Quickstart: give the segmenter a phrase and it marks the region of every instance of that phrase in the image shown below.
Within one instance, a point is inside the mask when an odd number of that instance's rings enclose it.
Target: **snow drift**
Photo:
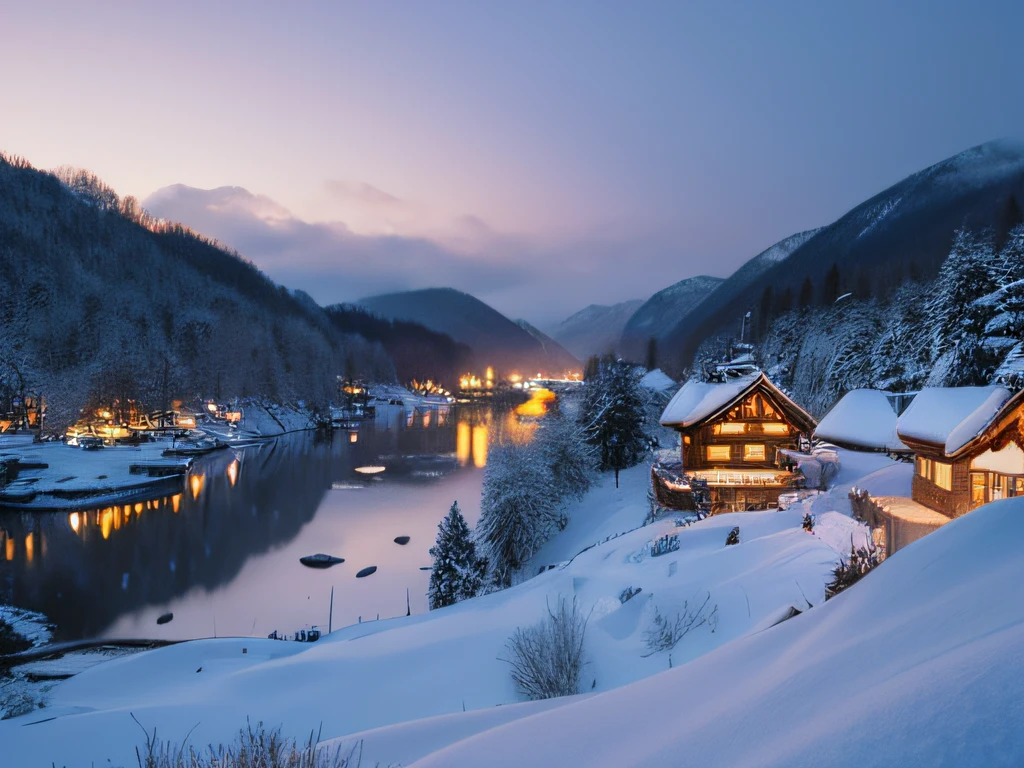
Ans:
[[[1024,699],[1019,695],[1024,683],[1024,605],[1015,587],[1024,577],[1024,499],[1010,499],[982,507],[895,554],[854,588],[790,621],[736,641],[687,664],[623,688],[505,724],[463,739],[414,763],[417,768],[475,766],[663,766],[676,765],[819,768],[823,766],[1016,766],[1024,763]]]

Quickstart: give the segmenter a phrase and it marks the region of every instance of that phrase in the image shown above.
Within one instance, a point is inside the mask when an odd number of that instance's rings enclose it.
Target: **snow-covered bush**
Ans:
[[[740,530],[738,526],[731,528],[729,533],[725,542],[726,546],[735,545],[740,543]]]
[[[358,768],[360,763],[361,743],[348,750],[319,748],[312,732],[304,746],[282,736],[279,729],[267,730],[261,721],[254,727],[249,723],[240,730],[234,742],[198,749],[186,743],[180,745],[158,739],[155,727],[151,733],[144,729],[145,743],[142,749],[136,749],[139,768]]]
[[[548,615],[538,623],[530,627],[517,629],[506,645],[509,657],[503,660],[511,665],[511,676],[519,691],[531,700],[537,700],[578,694],[581,671],[586,663],[584,643],[589,616],[584,616],[575,597],[570,600],[561,596],[554,611],[548,605]]]
[[[439,523],[435,546],[428,550],[433,559],[428,591],[429,606],[431,610],[450,605],[475,596],[483,585],[487,567],[487,561],[477,557],[475,545],[469,528],[456,501],[452,505],[447,516]]]
[[[713,633],[718,623],[717,604],[709,609],[710,593],[700,606],[691,609],[689,601],[685,601],[674,617],[665,617],[657,607],[651,624],[645,632],[643,638],[648,651],[645,658],[659,652],[670,650],[689,633],[700,626],[708,625]]]
[[[550,468],[541,452],[532,444],[505,442],[491,446],[484,474],[480,519],[475,532],[489,563],[494,583],[500,587],[510,586],[514,575],[539,548],[561,521],[560,500],[555,490]]]
[[[802,529],[808,532],[813,532],[815,518],[810,512],[806,512],[803,518],[802,523]]]
[[[564,414],[560,407],[549,412],[539,428],[535,438],[546,462],[550,468],[556,494],[561,498],[581,499],[592,486],[595,479],[595,448],[586,441],[586,436],[580,424]]]
[[[833,571],[833,579],[826,587],[824,599],[828,600],[856,583],[880,563],[877,553],[873,550],[851,546],[849,560],[841,560]]]

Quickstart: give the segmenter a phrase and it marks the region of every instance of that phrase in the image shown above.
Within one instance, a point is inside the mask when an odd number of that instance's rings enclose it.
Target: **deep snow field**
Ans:
[[[285,733],[303,741],[314,728],[345,746],[362,742],[363,766],[648,766],[1015,765],[1024,762],[1024,656],[1024,604],[1016,590],[1024,575],[1024,499],[999,502],[955,521],[888,559],[859,585],[825,604],[824,587],[836,562],[867,530],[850,518],[846,493],[853,484],[879,494],[908,493],[912,468],[877,455],[843,453],[837,486],[785,511],[721,515],[683,528],[668,519],[643,528],[649,467],[643,465],[622,473],[619,490],[609,476],[570,512],[570,525],[546,545],[525,574],[558,565],[509,589],[426,614],[347,627],[312,645],[246,638],[195,641],[98,664],[55,687],[45,709],[0,724],[3,766],[133,765],[141,733],[129,713],[164,739],[181,740],[195,725],[190,744],[229,741],[246,719],[282,726]],[[505,643],[517,627],[536,623],[559,597],[576,598],[590,615],[586,643],[588,658],[580,696],[521,704],[504,661]],[[671,652],[650,654],[643,638],[656,609],[665,615],[708,598],[718,620],[686,635]],[[679,534],[679,550],[652,558],[649,544],[667,534]],[[817,516],[813,535],[800,528],[806,510]],[[741,544],[725,547],[726,534],[738,524]],[[618,597],[627,586],[643,590],[623,604]]]

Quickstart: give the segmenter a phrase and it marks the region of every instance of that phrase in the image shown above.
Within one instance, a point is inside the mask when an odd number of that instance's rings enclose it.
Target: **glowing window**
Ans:
[[[746,424],[742,422],[725,422],[715,425],[714,433],[719,434],[743,434],[745,431]]]
[[[952,490],[952,465],[940,462],[931,462],[933,465],[933,482],[941,488],[948,491]]]
[[[709,445],[707,448],[707,459],[710,461],[728,461],[731,457],[730,445]]]
[[[744,461],[764,461],[766,457],[765,446],[763,445],[744,445]]]
[[[930,460],[921,457],[917,457],[916,462],[917,474],[926,479],[930,479]]]
[[[769,435],[785,435],[789,433],[789,428],[787,424],[783,423],[766,423],[762,425],[764,434]]]
[[[979,506],[985,503],[985,498],[986,482],[984,473],[971,473],[971,502],[974,507]]]

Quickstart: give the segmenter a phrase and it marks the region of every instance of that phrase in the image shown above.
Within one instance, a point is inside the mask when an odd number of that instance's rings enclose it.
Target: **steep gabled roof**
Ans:
[[[679,390],[666,407],[660,419],[660,425],[675,428],[684,428],[716,417],[727,411],[756,389],[761,388],[782,408],[789,419],[802,430],[809,432],[814,429],[815,423],[813,418],[789,398],[768,379],[762,371],[721,383],[696,382],[692,380]]]
[[[897,415],[884,392],[872,389],[857,389],[846,393],[821,420],[815,431],[815,436],[843,447],[874,450],[907,451],[908,447],[897,436]]]
[[[897,433],[900,439],[912,447],[926,446],[939,449],[948,457],[952,457],[962,451],[983,434],[1010,398],[1010,391],[1000,386],[980,387],[927,388],[918,393],[908,408],[898,420]]]

